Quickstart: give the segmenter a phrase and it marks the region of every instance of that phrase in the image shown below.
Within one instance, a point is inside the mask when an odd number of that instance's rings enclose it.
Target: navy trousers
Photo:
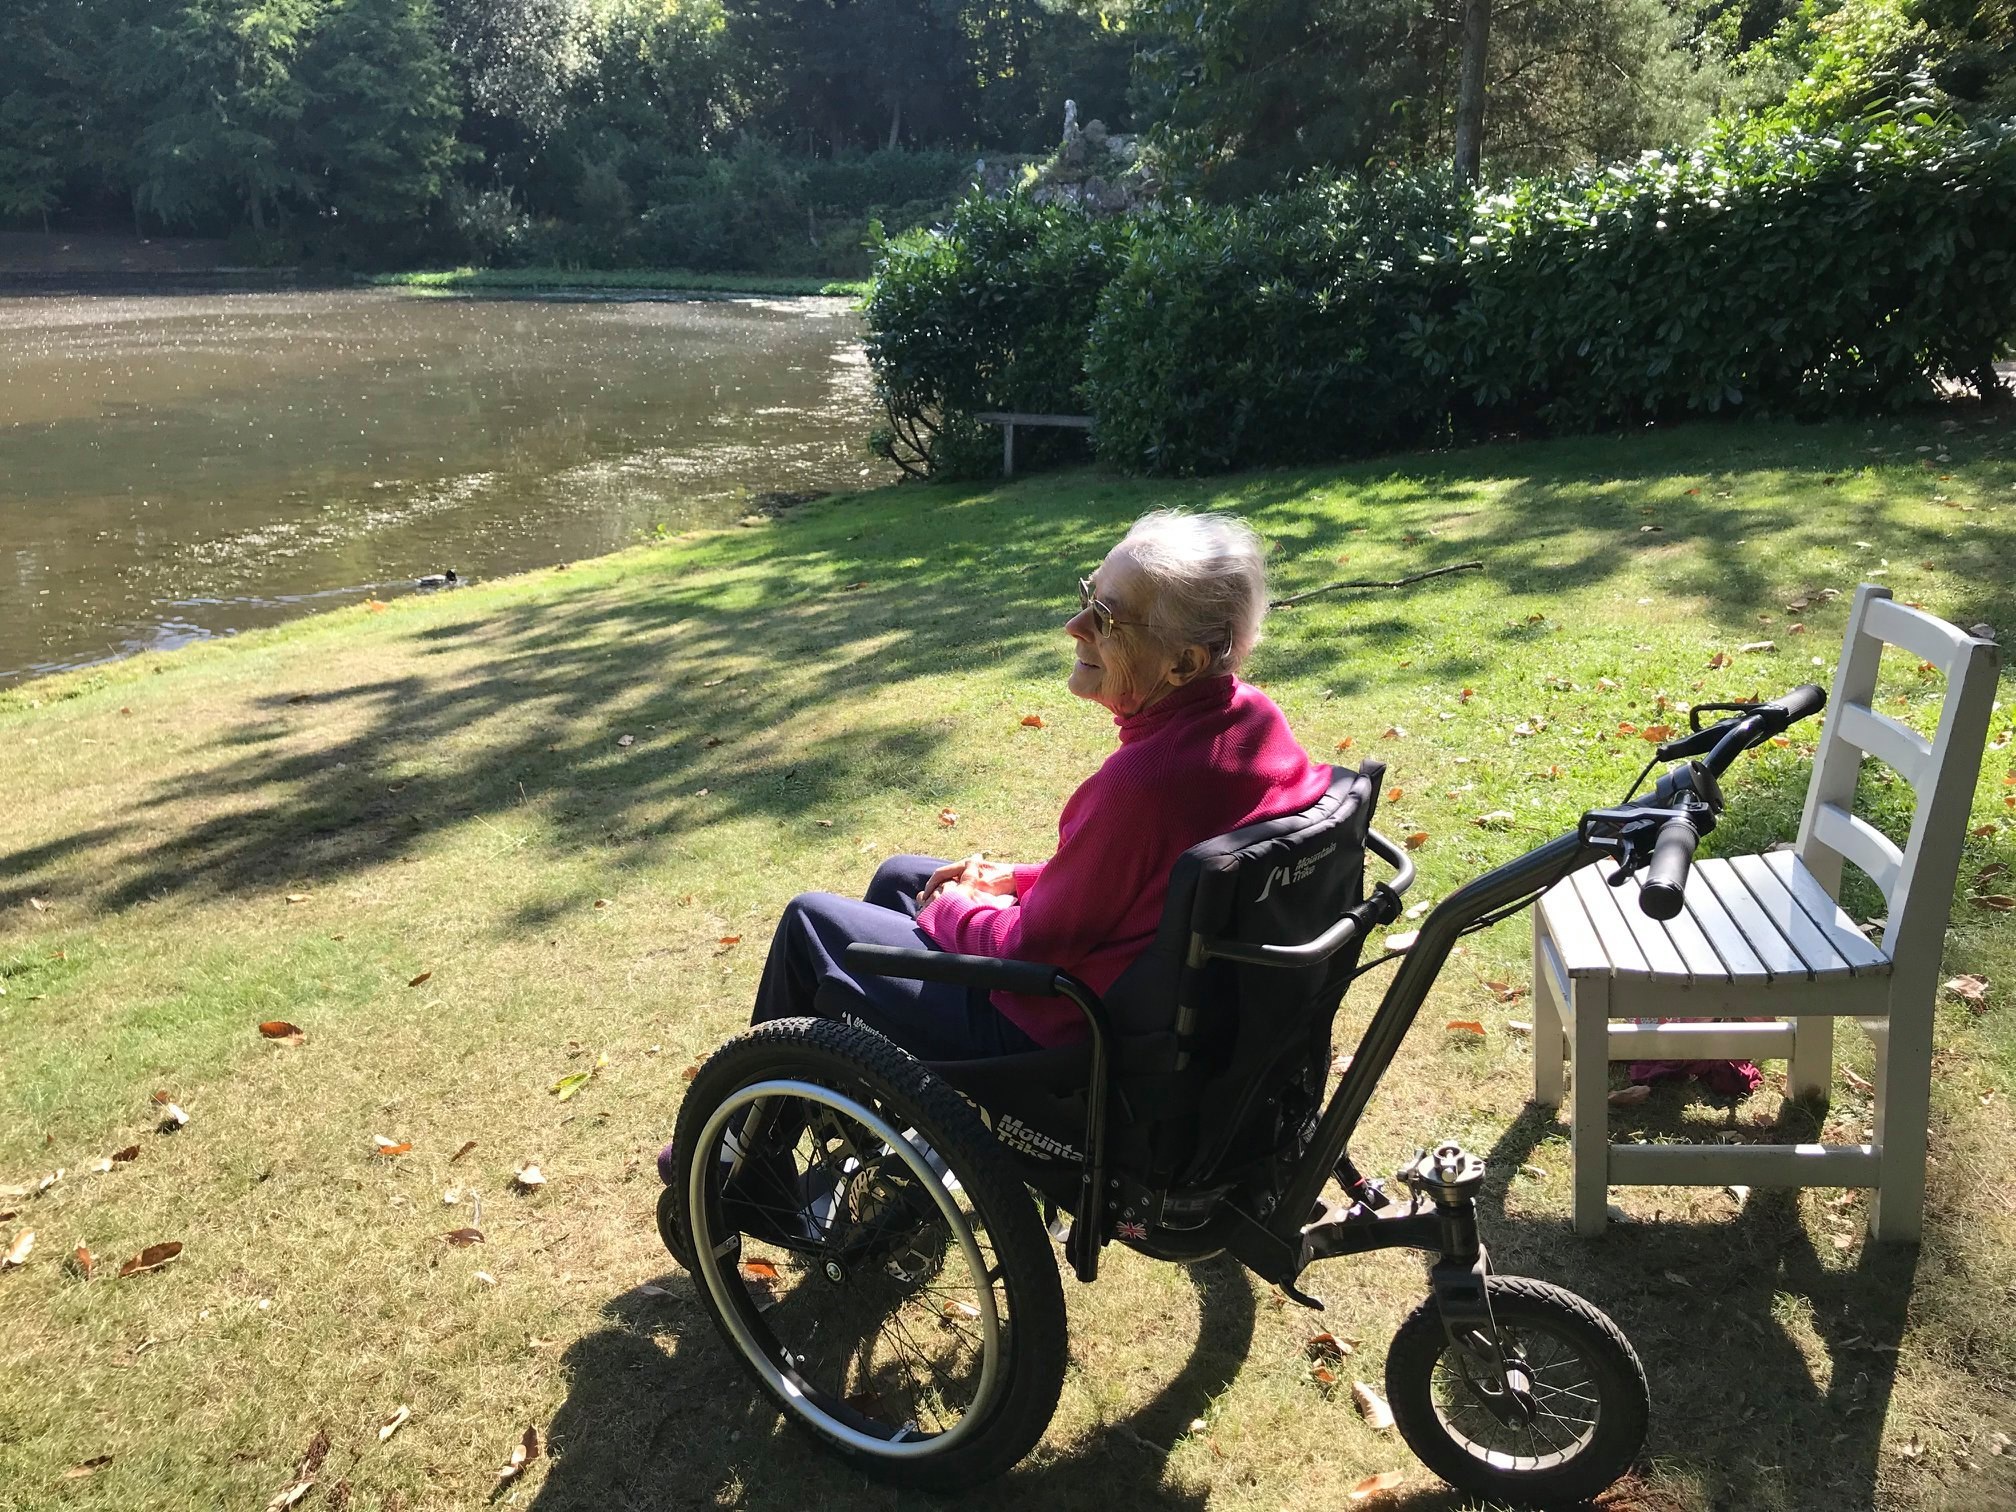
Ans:
[[[1032,1051],[1040,1047],[989,1002],[987,992],[954,985],[855,973],[842,958],[849,943],[869,943],[916,948],[936,948],[916,925],[917,892],[943,862],[920,856],[898,856],[881,864],[862,901],[820,892],[801,894],[786,906],[776,930],[757,992],[752,1024],[796,1015],[855,1019],[923,1060],[973,1059]]]

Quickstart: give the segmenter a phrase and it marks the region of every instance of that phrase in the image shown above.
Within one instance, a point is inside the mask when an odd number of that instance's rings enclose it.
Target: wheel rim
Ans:
[[[1593,1365],[1577,1342],[1542,1325],[1509,1326],[1500,1322],[1495,1345],[1480,1333],[1476,1350],[1448,1343],[1438,1358],[1430,1382],[1431,1403],[1438,1422],[1454,1444],[1480,1462],[1500,1471],[1537,1472],[1560,1468],[1581,1453],[1594,1438],[1601,1415],[1601,1392]],[[1489,1363],[1486,1354],[1502,1356],[1502,1371]]]
[[[926,1144],[874,1104],[812,1083],[778,1078],[740,1088],[716,1109],[696,1142],[686,1178],[695,1266],[734,1345],[783,1405],[819,1433],[868,1455],[903,1460],[943,1452],[983,1425],[1005,1388],[1006,1298],[984,1225],[956,1176],[943,1177]],[[786,1195],[777,1152],[762,1166],[741,1156],[737,1130],[745,1107],[765,1119],[802,1111],[804,1128],[787,1152],[796,1183]],[[724,1178],[739,1159],[742,1181],[724,1201]]]

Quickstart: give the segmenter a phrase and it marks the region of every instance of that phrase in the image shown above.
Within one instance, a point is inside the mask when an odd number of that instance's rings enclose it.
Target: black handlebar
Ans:
[[[1700,834],[1689,819],[1677,818],[1664,823],[1660,828],[1640,894],[1640,907],[1647,916],[1661,921],[1676,917],[1683,909],[1685,884]]]
[[[1677,811],[1658,826],[1639,899],[1639,907],[1649,917],[1663,921],[1678,916],[1684,905],[1684,890],[1699,838],[1712,828],[1723,805],[1717,780],[1741,754],[1824,708],[1827,695],[1819,686],[1809,684],[1796,687],[1778,700],[1746,707],[1729,720],[1694,732],[1660,748],[1659,756],[1668,760],[1695,755],[1701,759],[1673,769],[1658,783],[1646,806]]]

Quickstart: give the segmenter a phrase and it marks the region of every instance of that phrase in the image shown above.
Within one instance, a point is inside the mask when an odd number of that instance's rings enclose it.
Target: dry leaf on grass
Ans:
[[[1407,834],[1404,838],[1404,844],[1408,850],[1417,850],[1423,847],[1430,839],[1429,833],[1424,830],[1419,830]]]
[[[138,1159],[141,1152],[141,1145],[135,1144],[114,1152],[109,1158],[114,1164],[130,1162]]]
[[[462,1227],[445,1233],[442,1237],[449,1245],[457,1247],[465,1247],[486,1242],[480,1229],[472,1227]]]
[[[36,1240],[36,1231],[30,1229],[19,1232],[4,1256],[0,1256],[0,1269],[12,1269],[24,1265],[32,1251]]]
[[[583,1071],[566,1075],[557,1080],[548,1090],[563,1102],[569,1100],[587,1084],[593,1075],[593,1071]]]
[[[1446,1026],[1447,1031],[1464,1033],[1481,1037],[1485,1036],[1485,1029],[1482,1023],[1476,1020],[1450,1020]]]
[[[1340,1378],[1324,1364],[1318,1363],[1312,1365],[1310,1372],[1311,1378],[1326,1389],[1333,1388],[1338,1384]]]
[[[1482,828],[1503,828],[1511,826],[1517,818],[1511,811],[1502,809],[1488,812],[1472,819],[1473,825]]]
[[[46,912],[49,906],[46,902],[38,898],[30,897],[28,901],[32,909],[37,912]]]
[[[536,1163],[528,1163],[514,1170],[512,1179],[517,1186],[525,1190],[530,1190],[546,1183],[546,1179]]]
[[[940,810],[937,815],[938,821],[942,826],[949,827],[956,825],[959,817],[957,812],[948,807]]]
[[[477,1141],[472,1139],[465,1142],[449,1159],[450,1164],[457,1162],[477,1147]]]
[[[309,900],[310,895],[305,893],[290,893],[285,895],[284,901],[290,905],[298,905]]]
[[[1843,1066],[1841,1070],[1841,1078],[1849,1088],[1862,1095],[1869,1095],[1874,1093],[1874,1084],[1850,1068]]]
[[[1351,1487],[1347,1493],[1348,1499],[1355,1502],[1368,1500],[1399,1487],[1405,1481],[1405,1472],[1396,1470],[1383,1472],[1364,1478]]]
[[[87,1478],[114,1461],[110,1454],[96,1456],[76,1464],[64,1472],[62,1479],[71,1480]]]
[[[164,1100],[163,1117],[158,1127],[160,1132],[172,1133],[187,1125],[190,1120],[190,1115],[178,1105]]]
[[[1400,787],[1396,786],[1389,789],[1386,795],[1387,801],[1397,803],[1404,797],[1404,790]]]
[[[490,1272],[479,1270],[473,1273],[474,1280],[489,1287],[497,1284],[496,1279]]]
[[[89,1248],[81,1242],[75,1246],[72,1259],[75,1271],[84,1279],[88,1281],[92,1275],[95,1264],[95,1258]]]
[[[510,1462],[498,1471],[498,1482],[507,1482],[517,1477],[526,1465],[540,1456],[540,1443],[536,1428],[528,1426],[521,1439],[512,1449]]]
[[[1419,930],[1388,934],[1383,941],[1386,951],[1396,953],[1404,952],[1412,947],[1418,939]]]
[[[122,1278],[159,1269],[175,1259],[183,1251],[183,1244],[177,1240],[148,1246],[121,1266],[117,1276]]]
[[[1325,1331],[1312,1335],[1305,1345],[1305,1351],[1312,1360],[1333,1362],[1339,1361],[1352,1352],[1354,1347],[1351,1343],[1338,1340],[1331,1332]]]
[[[293,1482],[277,1491],[269,1501],[265,1512],[283,1512],[299,1503],[315,1485],[313,1477]]]
[[[408,987],[419,987],[431,979],[433,972],[429,969],[421,972],[409,980]]]
[[[392,1158],[411,1153],[412,1145],[410,1141],[396,1141],[381,1135],[373,1135],[374,1152],[381,1157]]]
[[[1351,1392],[1353,1404],[1374,1431],[1385,1431],[1394,1427],[1394,1418],[1386,1399],[1364,1381],[1354,1381]]]
[[[304,1031],[290,1022],[277,1020],[259,1023],[259,1033],[265,1038],[290,1041],[297,1044],[306,1038]]]
[[[1612,1092],[1607,1096],[1609,1105],[1619,1107],[1630,1106],[1646,1102],[1651,1096],[1650,1085],[1636,1084]]]
[[[1023,727],[1040,729],[1044,727],[1044,722],[1040,715],[1030,714],[1022,717],[1020,722]]]
[[[379,1443],[387,1442],[411,1417],[411,1407],[401,1403],[390,1416],[386,1418],[378,1430]]]
[[[1944,985],[1946,990],[1971,1005],[1980,1006],[1985,1004],[1989,988],[1987,979],[1978,975],[1964,974],[1948,980]]]
[[[1349,750],[1353,746],[1354,742],[1352,737],[1346,736],[1336,742],[1335,750],[1341,753]]]

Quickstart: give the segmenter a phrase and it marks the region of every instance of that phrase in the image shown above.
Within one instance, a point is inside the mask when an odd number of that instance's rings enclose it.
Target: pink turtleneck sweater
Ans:
[[[918,925],[939,947],[953,952],[1035,961],[1063,967],[1103,994],[1152,941],[1157,931],[1174,862],[1190,847],[1254,821],[1310,807],[1327,789],[1331,771],[1309,759],[1271,699],[1229,674],[1184,685],[1137,715],[1116,717],[1120,746],[1074,793],[1061,812],[1057,850],[1049,862],[1014,867],[1017,901],[1007,908],[943,892],[919,914]],[[1057,1046],[1084,1038],[1083,1017],[1067,1001],[994,992],[992,1002],[1041,1046]]]

